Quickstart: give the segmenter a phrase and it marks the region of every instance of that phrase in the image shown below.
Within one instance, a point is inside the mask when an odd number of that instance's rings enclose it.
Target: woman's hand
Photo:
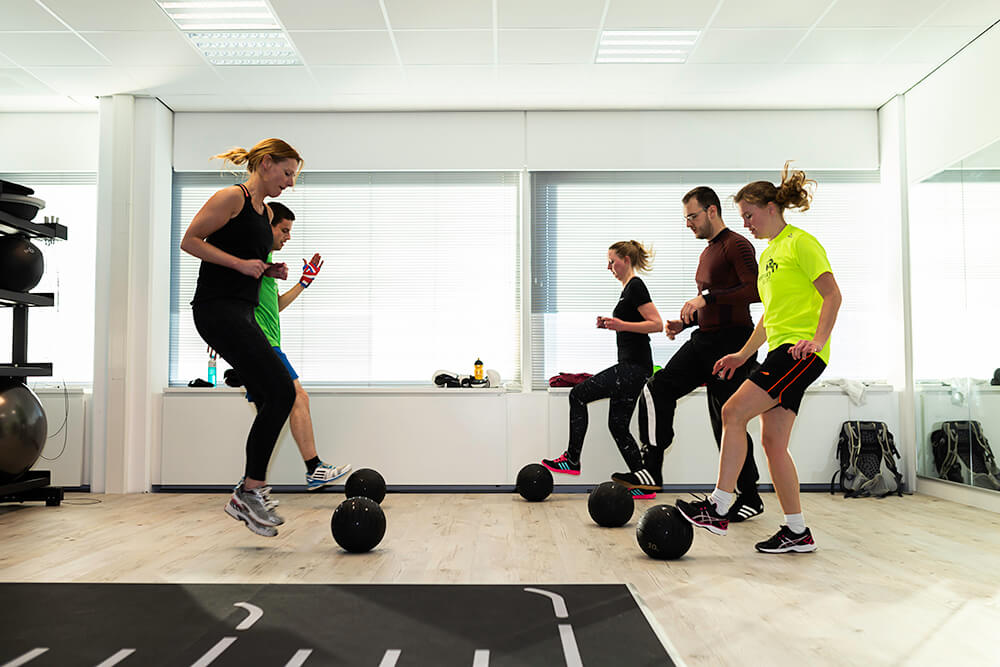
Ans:
[[[731,379],[735,370],[739,368],[746,362],[746,358],[738,353],[733,353],[725,356],[718,360],[714,365],[713,370],[713,374],[717,375],[722,379]]]
[[[823,347],[825,345],[814,340],[804,340],[799,340],[799,341],[789,349],[789,354],[796,360],[802,359],[812,354],[818,353]]]
[[[273,263],[267,267],[263,275],[282,280],[287,279],[288,273],[288,268],[286,263]]]
[[[664,328],[665,333],[670,340],[674,340],[676,336],[684,330],[684,323],[680,320],[668,320]]]
[[[615,331],[624,331],[624,323],[621,319],[613,317],[609,318],[603,318],[603,326],[600,327],[603,328]]]
[[[240,260],[235,268],[240,273],[256,279],[261,277],[264,274],[268,267],[266,263],[257,259],[247,259],[243,260]]]

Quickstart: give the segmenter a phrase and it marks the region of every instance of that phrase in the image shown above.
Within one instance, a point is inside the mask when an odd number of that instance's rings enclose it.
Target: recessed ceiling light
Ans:
[[[190,32],[185,34],[211,64],[223,66],[284,65],[296,65],[301,64],[297,53],[285,34],[280,31],[250,32],[215,32]]]
[[[634,63],[646,64],[655,63],[684,63],[692,47],[698,39],[699,31],[667,30],[605,30],[602,34],[595,63],[602,64],[619,63],[617,64]]]
[[[267,0],[156,0],[162,9],[211,64],[221,66],[298,65],[301,61],[287,34],[283,31]]]

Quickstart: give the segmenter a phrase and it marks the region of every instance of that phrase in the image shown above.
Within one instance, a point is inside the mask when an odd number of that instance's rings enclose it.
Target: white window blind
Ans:
[[[754,240],[742,224],[731,198],[743,185],[756,180],[780,181],[779,172],[550,172],[533,174],[532,277],[531,311],[533,387],[542,389],[556,372],[596,372],[616,363],[615,333],[595,328],[596,315],[610,315],[623,286],[607,270],[606,249],[616,241],[633,239],[652,247],[655,257],[651,272],[641,275],[663,319],[678,319],[681,304],[698,294],[693,276],[706,241],[696,239],[684,223],[682,196],[698,185],[711,186],[721,198],[724,219],[729,228],[753,240],[758,257],[767,242]],[[824,245],[844,298],[833,336],[831,363],[824,376],[884,380],[889,370],[885,351],[870,343],[873,332],[883,329],[888,317],[884,305],[890,288],[886,257],[889,240],[883,224],[885,196],[876,171],[806,172],[819,184],[812,208],[804,214],[786,212],[786,221],[810,232]],[[671,342],[662,334],[651,335],[654,363],[662,366],[689,336],[688,330]],[[762,309],[758,303],[750,309],[756,322]]]
[[[42,239],[31,239],[42,251],[45,267],[42,279],[32,292],[51,292],[55,294],[55,307],[30,307],[28,315],[28,362],[52,362],[54,376],[26,378],[31,385],[62,383],[73,385],[88,385],[93,382],[96,231],[97,186],[95,173],[51,173],[0,173],[1,179],[27,186],[35,190],[34,196],[45,201],[46,207],[39,211],[34,222],[43,222],[46,216],[55,216],[68,229],[67,240],[56,240],[50,244]],[[12,342],[12,308],[0,308],[0,360],[9,361]]]
[[[282,347],[304,383],[347,385],[430,384],[433,371],[444,368],[471,375],[476,358],[500,373],[504,381],[519,381],[520,318],[519,281],[519,173],[512,172],[436,173],[311,173],[301,174],[296,185],[278,198],[296,214],[290,241],[273,259],[289,264],[289,281],[278,281],[281,293],[292,287],[301,274],[302,259],[319,252],[326,262],[314,283],[281,314]],[[170,367],[170,384],[182,384],[206,374],[205,344],[195,331],[190,306],[200,261],[179,250],[180,238],[196,212],[216,190],[244,179],[228,175],[177,173],[174,178]]]
[[[929,381],[957,378],[991,378],[995,369],[1000,366],[1000,353],[993,344],[982,345],[983,340],[993,340],[1000,325],[1000,312],[996,307],[1000,284],[1000,265],[997,261],[997,249],[1000,244],[1000,226],[996,210],[1000,189],[1000,170],[947,170],[926,181],[911,186],[909,216],[911,268],[912,329],[915,379]]]

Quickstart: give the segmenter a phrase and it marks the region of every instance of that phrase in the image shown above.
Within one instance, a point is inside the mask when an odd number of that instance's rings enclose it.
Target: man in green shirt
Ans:
[[[306,465],[306,490],[315,490],[333,482],[351,470],[351,464],[336,466],[322,462],[317,453],[308,396],[298,379],[298,375],[280,347],[281,334],[279,313],[295,300],[308,287],[319,272],[323,263],[320,254],[314,254],[310,262],[304,262],[302,277],[294,286],[283,294],[279,294],[275,279],[265,275],[262,279],[259,302],[255,310],[255,317],[261,329],[290,374],[295,388],[295,401],[289,417],[291,432]],[[294,216],[293,212],[281,203],[273,201],[267,203],[273,213],[271,224],[274,242],[271,251],[279,251],[289,239]],[[247,399],[253,403],[253,398],[248,392]],[[267,258],[270,265],[272,256]],[[231,384],[230,377],[225,380]]]

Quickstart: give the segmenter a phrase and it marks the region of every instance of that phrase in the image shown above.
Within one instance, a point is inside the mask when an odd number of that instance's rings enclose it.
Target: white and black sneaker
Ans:
[[[729,523],[733,523],[745,521],[763,513],[764,507],[762,500],[759,495],[750,496],[746,494],[740,494],[736,499],[728,515]]]
[[[778,553],[797,552],[802,553],[815,551],[817,548],[808,526],[804,533],[798,534],[790,530],[787,525],[782,525],[777,533],[767,540],[755,544],[756,550],[765,553]]]
[[[283,524],[284,520],[275,512],[269,497],[270,487],[264,487],[248,490],[241,486],[235,490],[225,508],[226,513],[237,520],[243,521],[252,532],[267,537],[272,537],[277,535],[276,527]]]
[[[629,489],[639,489],[647,491],[657,491],[661,490],[662,484],[662,480],[656,478],[659,476],[646,469],[640,469],[636,471],[624,473],[617,472],[612,474],[611,479]]]

